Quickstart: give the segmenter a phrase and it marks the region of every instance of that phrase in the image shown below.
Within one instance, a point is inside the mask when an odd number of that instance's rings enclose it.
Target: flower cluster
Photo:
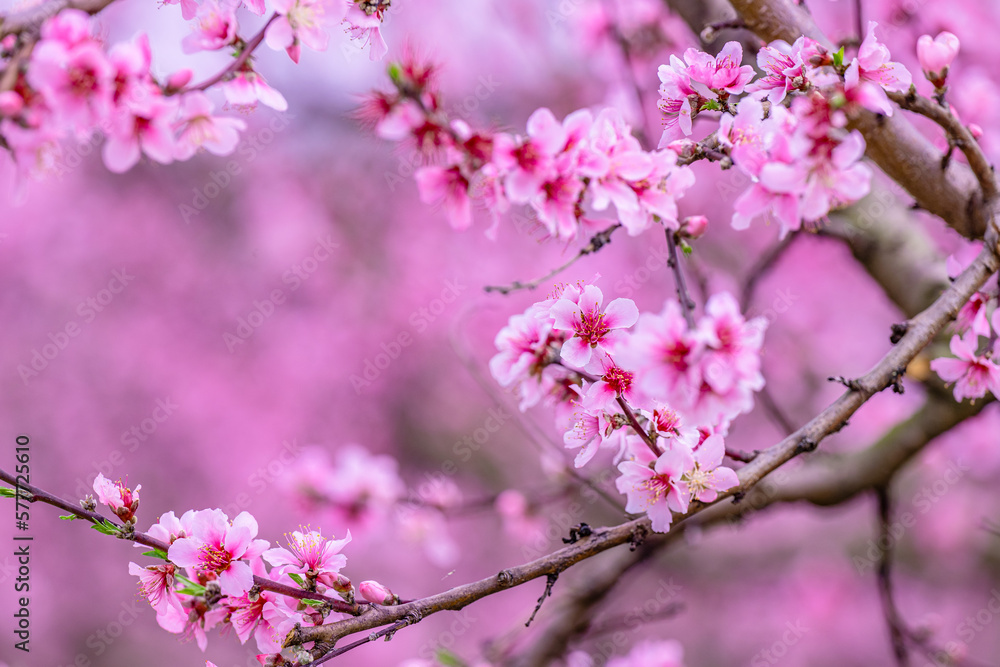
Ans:
[[[595,115],[588,110],[575,111],[560,122],[548,108],[537,109],[528,120],[525,135],[475,132],[463,121],[449,121],[440,111],[438,96],[433,87],[433,69],[409,60],[390,69],[397,92],[374,94],[362,113],[373,120],[380,137],[397,140],[411,137],[421,149],[440,158],[437,163],[420,168],[415,175],[421,198],[426,203],[442,202],[452,228],[465,229],[472,224],[472,200],[478,201],[493,217],[495,223],[488,233],[493,237],[500,217],[514,204],[530,206],[551,237],[567,241],[576,238],[582,230],[607,228],[613,221],[595,215],[614,205],[617,220],[634,236],[657,223],[676,231],[680,225],[676,202],[694,182],[693,172],[678,163],[677,153],[668,150],[644,151],[619,112],[608,108]]]
[[[181,42],[185,52],[231,50],[237,57],[220,75],[201,85],[191,86],[192,71],[183,68],[160,81],[151,72],[152,54],[146,34],[108,48],[98,35],[94,19],[84,11],[68,8],[46,20],[23,68],[13,70],[12,85],[0,92],[0,137],[9,148],[22,173],[35,175],[63,169],[61,142],[82,141],[99,132],[106,135],[102,157],[108,169],[119,174],[133,167],[143,156],[159,164],[188,159],[200,150],[226,156],[234,150],[246,125],[241,119],[214,115],[215,105],[204,92],[216,85],[228,105],[250,108],[260,103],[282,111],[288,108],[284,97],[265,82],[248,57],[263,38],[270,47],[285,50],[297,63],[301,44],[323,51],[330,40],[326,29],[341,22],[354,37],[371,45],[372,59],[382,57],[387,50],[378,28],[390,2],[326,0],[277,0],[264,33],[247,41],[239,35],[238,11],[243,8],[262,16],[267,9],[263,0],[180,0],[182,16],[192,22],[192,32]],[[14,53],[20,46],[13,34],[2,43],[4,53]]]
[[[975,293],[959,311],[954,324],[956,332],[950,342],[950,349],[955,358],[936,358],[931,363],[931,367],[946,383],[954,383],[954,394],[957,401],[982,398],[989,392],[1000,398],[1000,367],[994,358],[1000,353],[1000,291],[997,285],[996,275],[987,280],[986,287]],[[976,245],[970,245],[965,251],[948,258],[947,266],[949,277],[954,278],[971,263],[977,250]]]
[[[714,295],[705,306],[705,315],[691,328],[677,303],[669,300],[660,314],[640,314],[632,300],[620,298],[605,304],[601,290],[593,284],[563,286],[547,299],[532,305],[525,313],[513,316],[496,337],[497,352],[489,366],[500,385],[517,389],[523,410],[545,398],[557,407],[557,422],[564,430],[565,447],[579,450],[575,462],[577,468],[590,462],[602,446],[617,450],[620,459],[618,489],[629,496],[629,512],[648,512],[657,531],[668,530],[672,511],[685,511],[691,499],[709,501],[737,483],[734,471],[720,467],[725,451],[723,437],[731,420],[753,408],[753,393],[763,387],[759,356],[766,322],[759,318],[746,323],[733,297],[726,293]]]

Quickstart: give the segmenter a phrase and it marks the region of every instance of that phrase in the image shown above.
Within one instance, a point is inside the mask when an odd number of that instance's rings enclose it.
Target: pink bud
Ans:
[[[323,572],[317,577],[317,581],[322,584],[334,589],[341,593],[346,593],[353,590],[352,584],[348,578],[340,573],[330,572]]]
[[[974,124],[969,124],[968,129],[975,139],[980,139],[983,135],[983,130],[980,125]]]
[[[193,76],[193,71],[189,69],[182,69],[170,75],[167,82],[167,90],[174,91],[180,90],[190,82]]]
[[[959,52],[960,44],[958,37],[947,31],[940,33],[934,40],[928,35],[924,35],[919,38],[917,45],[917,53],[920,64],[927,78],[933,82],[944,79],[947,74],[947,70]]]
[[[689,139],[679,139],[667,144],[666,148],[676,153],[679,158],[690,158],[695,155],[697,148],[697,143]]]
[[[24,106],[23,98],[17,93],[13,91],[5,91],[0,94],[0,115],[7,116],[13,116],[18,114]]]
[[[377,582],[369,580],[360,583],[359,588],[360,594],[366,600],[374,604],[387,605],[392,605],[397,603],[398,599],[388,588]]]
[[[682,236],[692,239],[700,238],[704,234],[707,229],[708,223],[707,217],[702,215],[688,216],[683,222],[679,231]]]

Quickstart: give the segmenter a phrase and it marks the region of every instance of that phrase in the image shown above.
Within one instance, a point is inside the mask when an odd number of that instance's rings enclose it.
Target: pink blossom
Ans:
[[[342,540],[326,540],[319,531],[293,531],[291,536],[286,535],[288,549],[276,547],[263,552],[262,558],[275,567],[279,574],[297,573],[302,574],[324,585],[332,587],[337,581],[336,575],[346,564],[347,558],[339,552],[352,540],[350,530]]]
[[[221,509],[199,511],[192,519],[192,536],[176,540],[170,547],[168,554],[170,560],[179,566],[192,568],[200,574],[217,576],[223,595],[238,596],[247,592],[253,586],[253,576],[250,565],[242,559],[252,560],[260,556],[268,547],[267,540],[255,539],[258,529],[256,520],[247,512],[242,512],[231,522]]]
[[[687,64],[686,73],[690,80],[691,87],[705,98],[713,99],[742,93],[745,86],[754,76],[753,67],[748,65],[742,66],[742,45],[736,41],[729,41],[716,56],[691,48],[684,53],[684,59]]]
[[[505,193],[514,203],[526,203],[537,195],[545,182],[557,176],[555,157],[567,145],[568,135],[566,127],[556,119],[553,113],[547,108],[540,108],[531,114],[527,123],[528,138],[518,139],[503,133],[495,134],[492,161],[505,174]],[[572,122],[567,118],[566,123]]]
[[[113,69],[100,43],[85,36],[81,38],[78,22],[74,19],[66,29],[52,29],[43,32],[43,38],[33,50],[27,74],[29,83],[43,96],[46,104],[57,117],[80,133],[87,131],[111,113],[113,98]],[[64,36],[68,39],[44,38],[44,34]],[[58,16],[75,11],[70,9]]]
[[[281,650],[283,641],[296,622],[300,620],[289,605],[289,599],[270,591],[261,591],[252,601],[246,593],[238,596],[228,596],[222,599],[221,603],[229,612],[229,621],[242,645],[254,634],[258,650],[267,653],[275,653]],[[254,573],[260,576],[268,576],[260,561],[255,561]],[[287,578],[279,583],[295,586],[295,582]],[[270,576],[273,580],[278,577]]]
[[[235,13],[238,3],[233,0],[204,0],[197,10],[192,33],[182,40],[182,47],[185,53],[193,53],[204,50],[218,50],[232,44],[237,36],[238,25]]]
[[[158,88],[152,84],[150,76],[151,52],[148,36],[140,33],[132,41],[116,44],[109,53],[109,61],[113,69],[114,102],[118,109],[135,102],[141,102],[143,97],[160,94]]]
[[[207,647],[207,631],[224,621],[229,614],[228,608],[221,606],[210,608],[197,597],[189,597],[183,601],[184,605],[182,609],[177,609],[172,606],[165,607],[156,617],[157,622],[165,631],[177,634],[182,634],[188,637],[193,635],[200,650],[205,651]]]
[[[700,238],[707,231],[708,223],[708,217],[701,215],[689,216],[684,219],[678,231],[681,236],[692,240]]]
[[[283,96],[273,88],[269,86],[262,76],[250,69],[244,69],[227,81],[223,82],[220,87],[228,102],[234,105],[253,107],[259,102],[278,111],[286,111],[288,107],[287,102]]]
[[[194,510],[188,510],[179,520],[172,510],[160,516],[156,524],[155,522],[146,533],[156,539],[171,545],[176,539],[189,536],[192,530],[192,522],[196,513]],[[146,548],[141,545],[137,544],[135,546],[141,548]]]
[[[329,504],[338,523],[362,530],[369,528],[380,519],[386,516],[389,510],[403,495],[405,488],[398,474],[398,463],[393,457],[385,455],[374,455],[361,445],[351,444],[338,448],[334,465],[324,470],[317,478],[318,487],[308,491],[317,495],[325,503]],[[315,462],[304,461],[303,466],[315,467]]]
[[[585,368],[591,360],[593,350],[598,349],[608,353],[613,352],[615,346],[622,343],[626,337],[624,330],[634,325],[638,318],[638,310],[632,300],[623,298],[615,299],[602,309],[604,295],[599,288],[593,285],[586,285],[578,301],[562,298],[551,307],[554,331],[565,331],[572,336],[562,344],[561,355],[563,360],[577,368]]]
[[[129,573],[140,578],[140,594],[148,600],[152,608],[159,614],[168,606],[181,610],[182,606],[176,592],[173,587],[175,580],[175,566],[171,564],[142,567],[130,561],[129,566]]]
[[[806,80],[806,59],[802,51],[807,49],[814,50],[817,43],[809,38],[802,36],[792,45],[782,40],[776,40],[761,48],[757,54],[758,67],[766,74],[744,88],[748,94],[767,90],[766,97],[774,104],[780,104],[790,91],[804,87]]]
[[[454,230],[463,230],[468,228],[472,222],[471,201],[468,194],[469,182],[458,165],[445,168],[436,166],[422,167],[416,171],[415,175],[421,199],[424,203],[431,204],[442,200],[450,224]]]
[[[686,64],[674,55],[670,56],[670,65],[661,65],[658,69],[658,75],[661,82],[659,89],[660,99],[657,104],[664,117],[664,128],[658,147],[662,148],[672,141],[691,134],[693,117],[701,107],[692,108],[691,99],[700,97],[692,87]]]
[[[686,486],[682,479],[693,463],[692,455],[681,448],[673,448],[662,454],[652,466],[638,463],[634,461],[624,461],[618,465],[618,470],[623,474],[616,479],[616,488],[627,497],[626,511],[632,513],[646,512],[652,522],[652,529],[657,532],[668,532],[672,519],[672,512],[687,512],[689,500]]]
[[[166,164],[173,161],[176,150],[172,124],[177,112],[177,101],[151,93],[142,99],[129,103],[116,114],[103,150],[104,163],[111,172],[120,173],[128,170],[138,162],[143,153],[156,162]]]
[[[315,51],[326,51],[329,41],[327,26],[341,22],[348,8],[347,3],[337,0],[274,0],[273,4],[278,16],[268,27],[265,36],[266,44],[273,49],[286,51],[295,63],[299,62],[299,43],[304,44]]]
[[[121,480],[112,483],[99,472],[93,484],[93,488],[98,497],[99,502],[111,508],[122,521],[126,522],[133,518],[139,505],[139,491],[142,485],[137,485],[134,490],[128,489]]]
[[[884,90],[903,92],[909,89],[913,77],[901,63],[890,61],[890,53],[887,47],[879,42],[874,33],[877,23],[869,20],[867,35],[860,47],[858,56],[854,58],[845,73],[845,90],[850,91],[859,87],[865,89],[864,94],[868,96],[866,105],[870,110],[889,116],[894,112]]]
[[[954,393],[956,401],[961,401],[967,398],[975,399],[984,397],[988,390],[996,396],[1000,396],[1000,367],[987,356],[978,356],[977,351],[978,336],[970,332],[963,337],[956,335],[952,337],[950,344],[951,352],[958,358],[938,358],[931,361],[931,368],[947,383],[955,382]]]
[[[991,300],[990,296],[981,292],[976,292],[962,307],[956,316],[955,329],[960,333],[970,330],[977,336],[990,336],[990,324],[987,318],[987,307]],[[1000,312],[999,308],[993,314],[996,319],[996,312]]]
[[[825,217],[830,210],[858,201],[869,193],[872,173],[868,167],[860,162],[865,150],[865,142],[860,133],[854,129],[838,144],[827,152],[828,157],[824,157],[814,160],[802,198],[800,213],[805,221],[812,222]]]
[[[351,39],[361,43],[362,48],[367,44],[370,48],[370,60],[374,61],[381,60],[388,51],[388,47],[380,32],[384,11],[381,7],[370,14],[363,10],[358,3],[351,3],[343,20],[343,24]]]
[[[919,38],[917,44],[917,54],[920,65],[926,77],[937,85],[938,81],[943,82],[947,75],[948,70],[960,50],[960,42],[957,36],[944,30],[932,39],[930,35],[924,35]]]
[[[589,192],[594,210],[605,210],[612,202],[618,210],[636,210],[639,205],[638,197],[628,182],[642,180],[649,177],[654,167],[649,155],[643,151],[638,141],[633,135],[618,110],[606,109],[599,114],[590,130],[590,154],[595,163],[592,168]]]
[[[375,581],[369,580],[359,583],[359,591],[362,597],[369,602],[380,605],[392,605],[398,603],[398,597],[393,594],[387,587]]]
[[[201,0],[162,0],[163,4],[169,5],[176,4],[180,4],[182,17],[185,20],[191,20],[196,16],[198,9]]]
[[[700,385],[702,380],[699,361],[704,343],[702,339],[690,331],[676,301],[667,301],[662,312],[658,315],[643,313],[640,317],[627,348],[622,351],[621,356],[630,367],[637,369],[636,381],[644,394],[672,405],[674,396],[679,398],[687,393],[681,387]]]
[[[246,130],[246,124],[241,119],[212,116],[214,106],[205,94],[199,91],[194,91],[183,96],[180,103],[179,119],[175,124],[177,134],[175,158],[179,160],[186,160],[202,148],[215,155],[228,155],[235,149],[239,141],[239,131]]]
[[[661,150],[650,154],[653,166],[652,171],[643,179],[629,183],[639,202],[638,208],[631,210],[619,210],[619,219],[631,237],[637,235],[658,221],[667,229],[676,231],[679,227],[677,201],[695,182],[694,172],[686,166],[676,167],[677,155],[671,150]]]
[[[712,502],[716,500],[720,491],[725,491],[738,485],[739,481],[735,472],[729,468],[720,466],[726,451],[722,435],[712,434],[693,451],[694,465],[682,478],[685,483],[692,499],[704,502]]]
[[[539,192],[530,203],[538,214],[538,218],[546,227],[551,235],[563,240],[570,240],[576,237],[579,229],[578,220],[581,212],[579,205],[585,186],[575,172],[566,171],[543,183]]]

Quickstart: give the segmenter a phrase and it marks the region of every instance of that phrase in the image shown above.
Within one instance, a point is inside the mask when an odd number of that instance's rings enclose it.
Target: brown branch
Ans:
[[[764,452],[738,472],[740,484],[720,495],[720,501],[736,494],[744,494],[770,473],[800,453],[814,449],[823,438],[839,429],[870,397],[894,383],[900,369],[905,367],[955,315],[972,294],[997,270],[998,262],[995,252],[995,239],[991,241],[978,257],[928,309],[911,320],[907,333],[868,373],[856,381],[856,389],[849,390],[801,428]],[[642,518],[612,527],[595,529],[591,536],[548,555],[469,584],[403,605],[371,608],[359,616],[316,627],[298,627],[289,634],[283,644],[291,646],[313,641],[332,643],[349,635],[393,623],[413,614],[422,618],[441,611],[461,609],[475,601],[542,576],[562,571],[579,562],[627,542],[635,543],[637,535],[649,532],[649,518]],[[675,514],[675,522],[701,513],[708,506],[694,502],[686,512]]]
[[[263,41],[267,29],[275,19],[280,15],[276,12],[270,16],[265,24],[245,45],[235,60],[227,67],[216,75],[205,81],[196,85],[189,86],[177,92],[179,94],[199,90],[204,90],[218,83],[229,75],[237,72],[249,59],[254,51]]]
[[[41,502],[57,507],[93,524],[101,524],[109,519],[96,512],[86,510],[68,501],[32,485],[18,482],[17,477],[0,468],[0,480],[19,489],[19,497],[30,502]],[[325,601],[332,610],[340,613],[357,614],[361,613],[370,605],[360,604],[349,604],[338,599],[286,585],[258,576],[254,576],[254,584],[263,590],[267,590],[297,599],[311,599]],[[129,530],[122,525],[119,538],[168,553],[170,545],[144,533]]]
[[[969,129],[951,112],[949,108],[918,94],[913,85],[907,93],[887,92],[889,98],[902,108],[926,117],[933,121],[943,128],[948,135],[949,145],[958,147],[966,157],[969,165],[977,179],[986,202],[992,202],[997,196],[998,192],[994,169]],[[947,166],[943,164],[942,169]]]
[[[906,644],[906,629],[894,600],[891,574],[892,556],[892,538],[890,534],[891,504],[888,488],[880,487],[876,491],[879,526],[879,545],[886,545],[882,550],[877,570],[877,579],[881,603],[889,630],[896,662],[899,667],[909,667],[909,656]]]
[[[674,275],[676,290],[682,311],[689,330],[694,330],[696,327],[693,311],[695,304],[688,291],[682,270],[680,266],[677,250],[677,242],[675,237],[675,233],[668,229],[665,229],[666,238],[668,245],[668,256],[667,263]]]

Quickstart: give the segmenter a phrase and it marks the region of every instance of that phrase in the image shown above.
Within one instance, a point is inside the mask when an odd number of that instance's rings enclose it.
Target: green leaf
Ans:
[[[702,105],[701,110],[712,110],[714,111],[721,110],[721,106],[719,104],[717,100],[708,100]]]
[[[305,599],[300,600],[308,606],[315,607],[321,607],[326,604],[323,600]]]
[[[120,534],[120,528],[104,518],[101,523],[94,523],[91,527],[101,533],[113,536],[116,536]]]
[[[289,577],[299,585],[303,587],[305,586],[305,582],[301,575],[294,573],[289,573]]]
[[[401,74],[401,69],[398,63],[390,63],[388,66],[387,71],[390,78],[393,83],[396,84],[399,82]]]
[[[61,515],[60,514],[59,519],[69,521],[71,521],[79,519],[78,515],[73,514],[69,514],[71,515]]]
[[[0,497],[4,497],[15,498],[17,497],[16,491],[14,489],[6,487],[0,487]]]
[[[200,596],[205,593],[205,587],[179,574],[175,573],[175,578],[185,584],[184,588],[178,590],[179,593],[187,595]]]
[[[157,558],[164,560],[169,560],[167,553],[159,549],[153,549],[153,550],[145,552],[141,555]]]
[[[435,659],[442,665],[446,667],[467,667],[466,663],[456,655],[446,649],[439,647],[435,655]]]
[[[845,51],[843,45],[839,50],[833,54],[833,60],[835,67],[839,68],[843,66],[844,58]]]
[[[693,253],[693,247],[686,242],[682,242],[681,247],[682,251],[685,256],[691,256]]]

